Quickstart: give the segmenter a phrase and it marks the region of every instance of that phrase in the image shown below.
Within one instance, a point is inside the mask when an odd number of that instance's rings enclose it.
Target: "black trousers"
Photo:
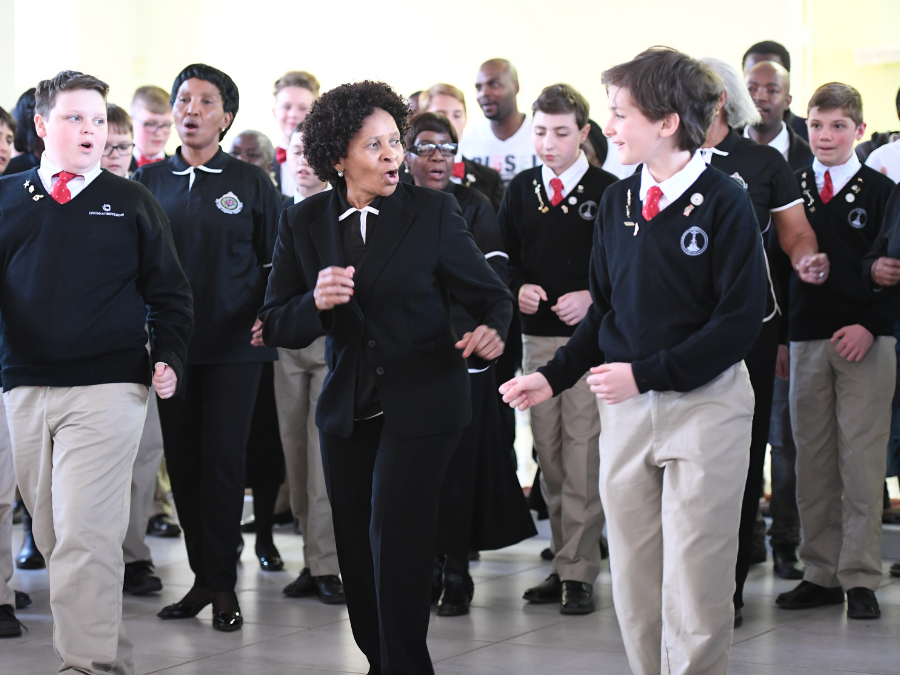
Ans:
[[[749,571],[754,529],[763,483],[763,473],[770,423],[780,322],[781,318],[777,315],[763,325],[760,334],[749,353],[744,359],[755,396],[754,414],[752,424],[749,467],[743,499],[739,533],[739,544],[736,571],[736,586],[734,601],[736,609],[743,607],[742,591]]]
[[[788,548],[795,549],[799,546],[801,538],[799,513],[796,491],[796,446],[793,439],[789,407],[790,382],[776,377],[774,383],[773,407],[768,441],[771,447],[771,474],[772,488],[770,506],[772,524],[768,531],[772,548]]]
[[[320,442],[327,488],[332,510],[337,549],[352,630],[356,642],[370,663],[370,675],[432,675],[433,670],[426,640],[430,611],[432,577],[439,498],[446,468],[462,434],[462,430],[416,438],[399,438],[385,428],[383,415],[373,419],[355,423],[353,436],[345,439],[320,431]]]
[[[245,482],[245,450],[263,363],[236,363],[229,364],[187,366],[182,389],[177,396],[158,402],[167,467],[180,523],[183,529],[190,566],[195,575],[195,585],[217,591],[233,590],[236,583],[237,548]]]

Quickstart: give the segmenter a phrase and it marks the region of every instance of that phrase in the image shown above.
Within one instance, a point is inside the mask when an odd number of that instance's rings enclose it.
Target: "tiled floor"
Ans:
[[[124,599],[127,631],[135,646],[137,672],[173,675],[327,675],[367,672],[367,662],[354,644],[344,607],[323,606],[314,599],[285,599],[280,589],[292,580],[302,564],[301,539],[284,529],[275,539],[291,571],[264,574],[255,562],[252,537],[248,537],[237,589],[246,621],[242,631],[224,635],[211,629],[209,609],[196,619],[162,623],[154,614],[165,604],[180,599],[192,581],[182,540],[150,540],[165,590],[157,596]],[[580,675],[630,674],[612,602],[608,567],[604,565],[594,589],[599,611],[586,617],[562,617],[553,606],[527,606],[520,598],[525,589],[548,575],[549,566],[537,556],[549,539],[545,521],[538,537],[502,551],[483,554],[481,561],[471,566],[477,589],[470,616],[431,619],[429,646],[437,675],[551,674]],[[886,576],[878,596],[884,613],[880,621],[848,622],[841,606],[792,613],[774,608],[773,597],[794,584],[772,578],[769,565],[755,567],[746,586],[745,625],[736,631],[729,672],[734,675],[900,674],[900,581]],[[30,592],[36,604],[18,614],[29,630],[22,639],[0,640],[0,675],[52,675],[59,664],[52,647],[46,572],[16,572],[12,586]]]

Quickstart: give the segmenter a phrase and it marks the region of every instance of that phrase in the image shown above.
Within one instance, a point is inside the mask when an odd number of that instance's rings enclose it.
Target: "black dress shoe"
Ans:
[[[893,563],[889,569],[890,576],[896,577],[900,577],[900,561],[898,561]]]
[[[213,628],[218,631],[225,632],[232,632],[241,629],[243,622],[241,611],[238,608],[236,611],[228,612],[218,612],[213,615]]]
[[[738,628],[742,626],[743,623],[742,612],[741,608],[734,607],[734,628]]]
[[[803,580],[796,588],[791,591],[780,594],[776,599],[776,605],[785,609],[806,609],[829,605],[844,604],[844,593],[841,587],[828,588]]]
[[[803,578],[805,567],[798,557],[796,548],[792,547],[778,547],[773,549],[773,570],[775,575],[783,579],[793,579],[798,580]]]
[[[37,548],[33,537],[32,528],[32,519],[30,514],[26,511],[23,515],[23,542],[15,561],[15,566],[19,569],[32,570],[45,568],[46,564],[43,556]]]
[[[180,619],[193,618],[204,608],[212,602],[212,593],[207,593],[199,598],[196,602],[190,604],[186,603],[184,599],[176,603],[164,607],[157,615],[160,619]]]
[[[469,613],[469,607],[474,594],[474,584],[470,575],[453,572],[444,572],[443,577],[443,591],[438,603],[437,616],[461,616]]]
[[[20,591],[14,591],[15,599],[15,609],[19,610],[24,609],[28,607],[34,603],[28,594]]]
[[[240,522],[240,531],[243,533],[256,533],[256,527],[255,516],[252,514]]]
[[[23,626],[16,618],[12,605],[0,605],[0,638],[11,637],[21,637]]]
[[[304,568],[297,579],[285,587],[282,592],[289,597],[307,597],[316,594],[318,590],[311,573],[310,568]]]
[[[263,571],[272,572],[282,571],[284,568],[284,564],[279,552],[274,544],[262,545],[257,544],[255,551]]]
[[[166,514],[157,514],[149,518],[146,533],[148,535],[164,538],[172,538],[179,537],[182,532],[180,526],[176,523]]]
[[[560,604],[560,613],[564,615],[580,615],[589,614],[595,611],[595,606],[592,595],[592,584],[570,580],[562,581],[562,590]]]
[[[855,587],[847,590],[847,601],[848,607],[847,614],[848,618],[855,619],[875,619],[880,618],[881,613],[877,599],[874,592],[867,588],[859,587]]]
[[[554,555],[551,549],[548,547],[541,551],[540,555],[541,559],[547,561],[551,561],[554,559]]]
[[[342,582],[337,575],[323,575],[313,577],[314,582],[316,587],[316,591],[319,601],[324,604],[342,604],[346,603],[346,599]]]
[[[560,602],[562,595],[562,583],[558,575],[554,573],[547,577],[542,583],[529,589],[524,593],[523,598],[533,604],[548,604]]]
[[[131,563],[126,563],[125,567],[123,587],[123,592],[133,595],[139,596],[161,591],[163,587],[161,580],[154,573],[154,567],[150,561],[138,561]]]

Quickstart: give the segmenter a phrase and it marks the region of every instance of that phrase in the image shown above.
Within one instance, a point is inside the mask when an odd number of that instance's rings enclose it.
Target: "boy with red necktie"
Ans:
[[[142,166],[166,159],[165,148],[170,136],[173,123],[172,109],[169,103],[169,94],[159,86],[147,85],[138,88],[132,98],[131,115],[133,122],[134,141],[133,158],[129,171],[132,173]]]
[[[274,83],[275,106],[272,111],[282,133],[282,137],[276,148],[274,173],[277,186],[284,196],[293,198],[297,187],[294,182],[292,169],[286,164],[287,156],[293,134],[298,125],[304,121],[313,103],[319,95],[320,83],[314,75],[305,71],[288,71]]]

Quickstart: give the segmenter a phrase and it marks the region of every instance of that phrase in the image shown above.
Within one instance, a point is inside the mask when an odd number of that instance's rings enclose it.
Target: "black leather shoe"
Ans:
[[[21,637],[23,625],[17,619],[13,607],[8,605],[0,605],[0,638],[11,637]]]
[[[231,632],[240,630],[243,624],[243,618],[239,609],[233,612],[219,612],[214,614],[213,619],[213,628],[218,631],[225,632]]]
[[[263,571],[272,572],[282,571],[284,568],[284,564],[279,552],[274,544],[262,545],[257,544],[255,551]]]
[[[123,592],[133,595],[139,596],[161,591],[163,587],[161,580],[154,573],[154,567],[150,561],[139,561],[131,563],[126,563],[124,575]]]
[[[562,590],[560,604],[560,613],[564,615],[580,615],[589,614],[595,611],[595,606],[592,595],[592,584],[575,581],[567,580],[562,582]]]
[[[212,593],[207,593],[199,598],[197,601],[191,604],[186,603],[184,599],[176,603],[164,607],[157,615],[160,619],[180,619],[193,618],[204,608],[212,602]]]
[[[798,557],[796,548],[792,547],[779,547],[773,549],[773,570],[775,575],[783,579],[793,579],[798,580],[803,578],[805,567]]]
[[[282,592],[289,597],[307,597],[316,594],[318,590],[312,576],[309,568],[304,568],[297,579],[285,587]]]
[[[551,549],[548,547],[541,551],[540,555],[541,559],[547,561],[551,561],[554,559],[554,555]]]
[[[176,523],[166,514],[159,514],[149,517],[146,534],[149,535],[164,538],[172,538],[179,537],[182,533],[180,526]]]
[[[880,608],[876,597],[874,591],[867,588],[859,587],[855,587],[847,590],[847,601],[848,607],[847,614],[848,618],[855,619],[875,619],[880,618],[881,614]]]
[[[806,609],[829,605],[844,604],[844,593],[841,587],[828,588],[803,580],[796,588],[791,591],[780,594],[776,599],[776,605],[785,609]]]
[[[562,595],[562,583],[558,575],[554,573],[547,577],[542,583],[529,589],[524,593],[523,598],[533,604],[548,604],[560,602]]]
[[[32,570],[45,568],[46,564],[43,556],[37,548],[33,537],[32,528],[32,516],[26,512],[23,515],[23,542],[15,561],[15,566],[19,569]]]
[[[470,575],[453,572],[444,572],[443,577],[443,591],[438,603],[437,616],[461,616],[469,613],[469,607],[474,594],[474,584]]]
[[[240,531],[243,533],[255,533],[256,529],[255,516],[252,514],[245,519],[240,522]]]
[[[14,591],[15,599],[15,609],[19,610],[24,609],[28,607],[34,603],[28,594],[20,591]]]
[[[734,628],[738,628],[742,626],[743,623],[742,612],[741,608],[734,607]]]
[[[893,563],[889,569],[890,576],[895,577],[900,577],[900,561],[898,561]]]
[[[316,587],[316,591],[319,601],[324,604],[344,604],[346,601],[342,582],[337,575],[324,575],[313,577]]]

